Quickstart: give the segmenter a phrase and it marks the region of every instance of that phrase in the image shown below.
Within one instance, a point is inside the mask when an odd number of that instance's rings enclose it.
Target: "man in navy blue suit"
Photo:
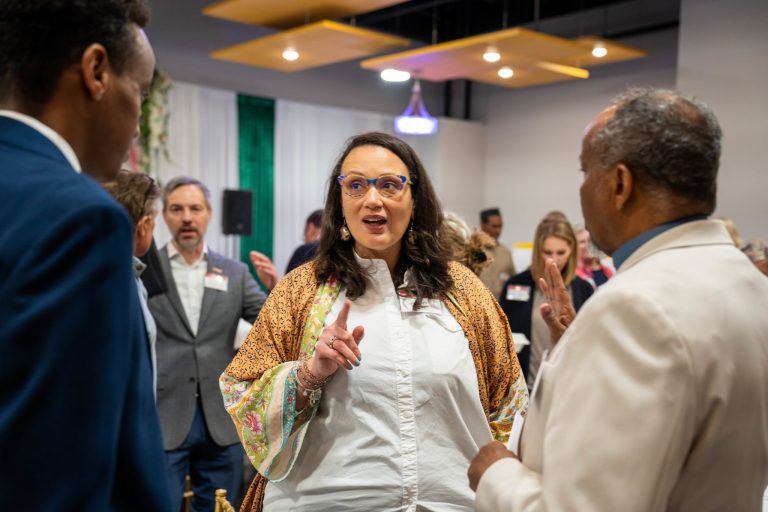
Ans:
[[[142,28],[149,18],[145,0],[0,0],[0,273],[0,508],[5,510],[86,511],[165,511],[170,509],[161,438],[153,397],[148,350],[131,266],[132,226],[126,214],[94,180],[112,179],[121,166],[137,128],[142,96],[150,86],[155,58]]]

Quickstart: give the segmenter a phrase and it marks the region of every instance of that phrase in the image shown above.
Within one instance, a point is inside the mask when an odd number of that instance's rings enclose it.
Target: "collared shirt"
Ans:
[[[61,135],[51,128],[33,117],[15,111],[5,110],[0,110],[0,116],[7,117],[18,121],[32,128],[40,133],[52,142],[62,153],[71,166],[79,173],[81,172],[81,167],[78,159],[74,151],[71,146]]]
[[[167,245],[171,269],[176,288],[190,327],[196,336],[197,333],[203,299],[205,275],[207,270],[207,246],[204,245],[202,253],[199,259],[191,264],[187,264],[185,259],[178,251],[172,242]]]
[[[466,337],[458,323],[440,300],[425,301],[419,310],[413,311],[413,299],[403,288],[396,290],[384,260],[358,260],[371,276],[365,294],[351,303],[347,327],[364,326],[366,334],[361,342],[362,364],[350,371],[341,368],[325,386],[319,409],[308,429],[299,458],[285,480],[267,483],[264,510],[310,510],[314,512],[389,511],[467,512],[473,509],[474,494],[466,483],[466,469],[479,448],[493,439],[479,396],[477,375]],[[346,296],[343,289],[325,320],[325,326],[333,323],[341,310]]]
[[[666,231],[670,229],[688,222],[707,219],[707,215],[694,215],[660,225],[637,236],[626,242],[616,249],[612,255],[614,266],[618,270],[623,263],[640,247],[646,242]]]
[[[134,255],[133,260],[133,265],[136,282],[146,330],[149,344],[153,379],[153,391],[156,397],[157,366],[156,361],[156,341],[157,329],[156,324],[149,310],[147,301],[148,299],[148,293],[140,277],[146,268],[146,264]]]
[[[496,241],[496,245],[489,251],[493,259],[490,265],[483,270],[479,276],[481,280],[491,291],[495,298],[498,300],[502,291],[504,285],[509,278],[516,273],[511,252],[506,246]]]

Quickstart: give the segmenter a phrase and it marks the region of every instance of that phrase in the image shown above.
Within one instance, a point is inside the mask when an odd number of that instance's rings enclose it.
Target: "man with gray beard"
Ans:
[[[160,252],[161,269],[169,290],[149,298],[149,308],[157,324],[157,401],[175,511],[180,508],[186,474],[190,475],[194,495],[192,504],[195,511],[213,511],[215,490],[223,487],[234,503],[239,497],[244,452],[232,421],[224,407],[217,379],[235,355],[233,343],[239,320],[254,322],[266,298],[244,264],[210,250],[203,241],[212,214],[209,189],[195,178],[180,176],[168,182],[163,191],[163,217],[173,238]],[[267,283],[264,272],[274,273],[271,262],[257,269],[260,278]]]

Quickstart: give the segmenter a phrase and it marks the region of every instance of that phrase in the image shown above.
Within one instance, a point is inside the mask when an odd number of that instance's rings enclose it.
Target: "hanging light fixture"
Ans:
[[[399,116],[395,118],[394,127],[396,133],[404,134],[423,135],[436,133],[438,128],[438,121],[428,113],[422,99],[421,89],[419,80],[415,80],[410,101],[404,112]]]

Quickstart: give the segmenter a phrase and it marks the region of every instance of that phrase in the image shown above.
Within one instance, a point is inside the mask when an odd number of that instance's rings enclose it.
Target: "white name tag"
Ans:
[[[530,298],[530,287],[521,285],[508,285],[506,292],[506,299],[516,301],[523,301],[527,302]]]
[[[228,288],[228,277],[219,273],[209,272],[205,274],[204,283],[204,287],[226,292]]]

